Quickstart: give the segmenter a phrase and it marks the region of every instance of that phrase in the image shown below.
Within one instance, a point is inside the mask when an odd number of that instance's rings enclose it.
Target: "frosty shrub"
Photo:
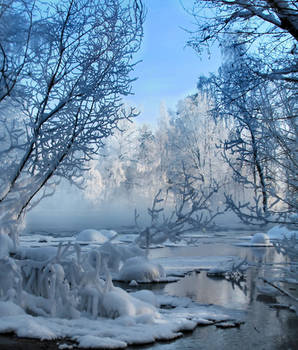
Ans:
[[[107,266],[107,257],[112,258],[111,250],[105,249],[110,246],[103,246],[99,249],[95,249],[82,254],[79,244],[73,245],[69,244],[65,245],[60,244],[53,255],[53,251],[45,248],[36,248],[26,253],[22,252],[21,247],[16,253],[15,258],[10,257],[8,248],[2,255],[0,259],[0,301],[11,302],[30,314],[37,316],[71,318],[77,318],[82,315],[95,318],[99,316],[114,318],[127,315],[134,316],[145,314],[152,314],[156,312],[153,306],[130,295],[122,289],[113,286],[111,276]],[[44,255],[44,260],[35,259],[39,255]],[[131,250],[130,255],[135,254]],[[122,257],[124,260],[125,253]]]

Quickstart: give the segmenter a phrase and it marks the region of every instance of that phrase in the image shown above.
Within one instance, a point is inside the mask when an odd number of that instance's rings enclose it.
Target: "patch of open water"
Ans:
[[[226,329],[220,329],[215,326],[199,327],[191,334],[177,340],[173,343],[161,344],[155,344],[149,348],[153,350],[166,350],[187,349],[191,350],[204,349],[271,349],[298,349],[298,318],[296,314],[288,309],[274,309],[269,305],[276,301],[287,305],[291,304],[291,299],[281,296],[270,298],[263,295],[258,289],[263,277],[272,278],[279,276],[283,268],[287,263],[285,257],[277,253],[273,247],[263,248],[241,247],[228,243],[223,243],[222,239],[214,239],[205,242],[196,247],[165,248],[158,250],[151,251],[150,256],[155,258],[169,256],[182,256],[186,257],[195,256],[219,256],[232,255],[244,258],[253,265],[246,272],[246,281],[239,286],[221,278],[211,278],[207,276],[205,271],[187,276],[181,281],[164,286],[161,292],[179,296],[186,296],[202,304],[216,304],[231,308],[246,310],[245,323],[238,328]],[[291,288],[291,293],[298,296],[298,285],[282,285],[286,289]]]

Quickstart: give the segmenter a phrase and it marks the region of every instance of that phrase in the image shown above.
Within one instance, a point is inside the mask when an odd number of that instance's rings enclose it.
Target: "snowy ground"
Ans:
[[[243,316],[241,312],[222,308],[222,307],[209,305],[209,306],[197,304],[186,298],[178,298],[167,296],[158,296],[158,302],[163,306],[156,315],[149,317],[143,317],[135,318],[127,316],[114,319],[101,318],[91,319],[83,317],[73,320],[54,318],[34,317],[25,314],[20,310],[10,307],[8,313],[16,313],[7,317],[0,303],[0,313],[2,311],[0,322],[0,333],[7,333],[14,332],[17,336],[33,338],[44,340],[58,340],[62,338],[68,338],[74,341],[82,348],[124,348],[129,345],[144,344],[155,342],[157,340],[171,340],[182,336],[183,332],[192,330],[199,325],[222,324],[228,324],[232,326],[238,325],[242,322]]]

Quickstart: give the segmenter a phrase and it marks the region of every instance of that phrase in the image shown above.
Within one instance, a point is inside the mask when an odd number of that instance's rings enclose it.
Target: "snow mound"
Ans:
[[[102,244],[106,243],[107,242],[117,235],[117,232],[112,230],[103,230],[105,229],[99,230],[89,229],[85,229],[77,234],[76,239],[77,241],[86,242],[96,242]]]
[[[138,282],[155,282],[159,281],[165,277],[165,272],[161,265],[151,262],[144,257],[134,257],[125,261],[119,273],[119,280],[128,282],[134,280]]]
[[[146,302],[136,298],[128,293],[122,289],[117,287],[112,287],[111,291],[104,293],[101,309],[101,315],[107,317],[114,319],[123,316],[130,316],[132,317],[142,315],[157,315],[156,309],[150,304]]]
[[[298,231],[291,231],[285,227],[284,227],[280,225],[279,226],[275,226],[268,231],[267,234],[269,236],[270,240],[280,240],[286,237],[286,238],[290,238],[295,235],[298,237]]]
[[[270,240],[268,235],[264,233],[256,233],[252,236],[251,241],[251,243],[254,245],[262,245],[267,246],[265,245],[270,245]]]
[[[21,315],[25,314],[24,310],[19,306],[10,301],[0,301],[0,317],[13,316]]]
[[[89,348],[104,349],[119,349],[126,348],[128,344],[124,342],[119,340],[115,340],[111,338],[105,337],[101,337],[90,335],[85,335],[83,336],[77,337],[76,341],[77,340],[80,348],[86,348],[91,349]]]
[[[78,319],[66,319],[43,317],[33,317],[29,315],[23,315],[7,316],[0,317],[0,333],[14,332],[17,336],[41,339],[69,339],[78,343],[79,348],[93,348],[118,349],[133,345],[139,346],[161,340],[171,340],[181,336],[183,331],[189,331],[194,329],[198,325],[205,325],[228,321],[240,322],[244,317],[244,312],[237,310],[230,310],[225,308],[212,305],[201,305],[193,302],[187,298],[180,298],[162,295],[155,295],[159,304],[173,306],[161,310],[151,315],[146,314],[133,317],[129,316],[125,316],[114,319],[109,319],[102,317],[92,319],[81,317]],[[135,309],[140,312],[142,307],[142,302],[139,304],[132,298]],[[65,348],[65,345],[61,345],[60,349]]]

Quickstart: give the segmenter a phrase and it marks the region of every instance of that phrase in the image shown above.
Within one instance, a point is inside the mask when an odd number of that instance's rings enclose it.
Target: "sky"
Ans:
[[[134,76],[139,79],[133,83],[133,89],[134,95],[125,99],[127,103],[136,107],[142,112],[137,121],[141,123],[148,123],[153,124],[158,120],[160,112],[161,105],[165,105],[167,109],[175,110],[176,105],[179,100],[196,91],[196,83],[200,75],[205,75],[218,69],[220,62],[220,57],[219,50],[214,50],[210,57],[206,54],[200,57],[192,48],[186,47],[186,43],[190,35],[182,28],[193,29],[193,18],[182,7],[180,0],[143,0],[145,4],[147,12],[144,28],[144,37],[142,47],[140,51],[135,57],[136,60],[143,60],[135,67]],[[187,6],[191,6],[193,0],[183,0],[183,4]]]

